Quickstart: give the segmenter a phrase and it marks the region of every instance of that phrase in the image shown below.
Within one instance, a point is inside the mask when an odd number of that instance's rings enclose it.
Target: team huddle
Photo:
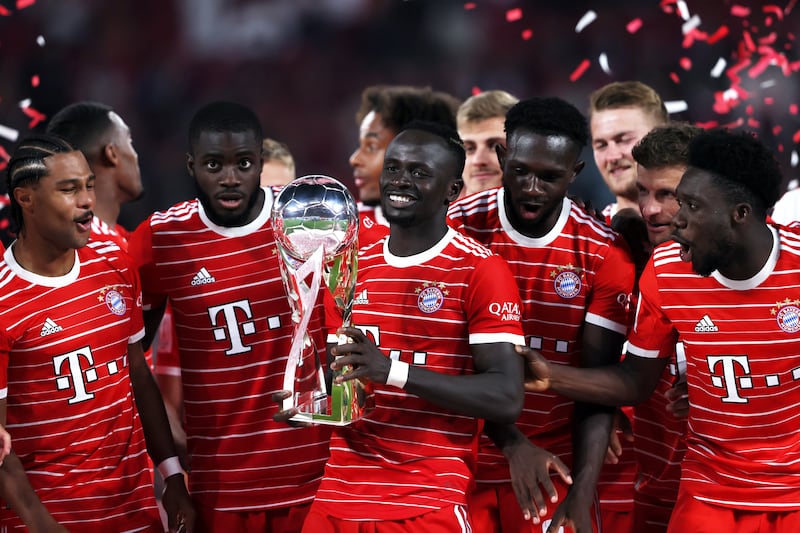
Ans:
[[[782,175],[771,150],[751,134],[671,122],[658,94],[639,82],[618,82],[592,93],[589,117],[559,97],[516,98],[502,91],[487,91],[461,102],[426,88],[378,86],[365,89],[358,112],[359,146],[350,158],[359,199],[358,274],[350,327],[320,297],[308,327],[328,371],[352,369],[335,379],[370,382],[374,409],[345,427],[290,422],[297,409],[282,409],[283,375],[294,334],[292,310],[283,284],[270,213],[282,185],[264,182],[266,145],[260,120],[248,106],[216,101],[196,111],[188,128],[187,170],[198,196],[151,215],[130,233],[117,223],[120,205],[141,195],[138,161],[126,123],[106,105],[88,102],[70,105],[53,117],[45,134],[21,140],[8,163],[7,184],[17,236],[0,260],[0,498],[0,530],[58,531],[316,532],[711,532],[800,531],[800,438],[794,428],[800,348],[800,224],[775,224],[768,215],[781,194]],[[585,166],[581,156],[587,145],[615,201],[600,214],[567,191]]]

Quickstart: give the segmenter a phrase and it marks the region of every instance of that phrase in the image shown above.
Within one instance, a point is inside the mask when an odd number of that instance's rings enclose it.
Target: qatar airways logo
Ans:
[[[501,302],[503,303],[493,302],[489,305],[488,309],[491,314],[499,318],[503,321],[520,321],[521,315],[519,304],[515,302]]]

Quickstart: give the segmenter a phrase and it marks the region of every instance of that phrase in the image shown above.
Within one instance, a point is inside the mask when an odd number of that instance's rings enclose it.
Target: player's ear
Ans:
[[[111,166],[113,167],[118,165],[119,159],[115,145],[112,143],[108,143],[103,146],[101,150],[101,158],[104,165]]]
[[[457,199],[463,187],[463,179],[458,178],[451,181],[447,196],[445,200],[445,206],[451,203]]]
[[[573,174],[571,180],[570,178],[570,183],[572,183],[585,166],[585,162],[582,160],[578,160],[574,166],[573,169]]]
[[[195,177],[194,165],[195,163],[192,154],[187,152],[186,155],[187,160],[186,161],[187,170],[189,174],[191,177]]]

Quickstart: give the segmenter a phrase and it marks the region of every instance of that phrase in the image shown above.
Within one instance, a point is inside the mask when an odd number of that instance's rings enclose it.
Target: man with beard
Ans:
[[[136,200],[142,195],[143,189],[137,153],[133,146],[130,129],[123,119],[108,106],[97,102],[78,102],[65,107],[55,114],[48,124],[47,133],[63,138],[83,153],[96,179],[95,184],[96,201],[95,215],[92,221],[91,241],[113,241],[126,251],[128,231],[117,223],[122,204]]]
[[[668,114],[662,99],[652,88],[638,81],[612,82],[593,92],[590,97],[590,125],[593,151],[596,164],[606,185],[616,198],[616,202],[607,206],[603,213],[610,225],[611,220],[618,211],[629,208],[638,213],[636,178],[636,167],[631,151],[635,144],[653,127],[664,124],[668,121]]]
[[[197,111],[190,122],[187,168],[196,183],[198,198],[154,214],[139,226],[130,241],[131,255],[139,261],[146,308],[156,315],[167,299],[172,307],[183,387],[185,428],[190,465],[189,486],[198,511],[200,531],[253,532],[298,532],[319,483],[328,453],[329,431],[320,426],[308,429],[294,428],[271,421],[277,407],[270,396],[281,387],[293,332],[290,307],[281,279],[270,215],[274,192],[259,186],[262,163],[262,127],[251,109],[233,102],[214,102]],[[318,316],[314,317],[309,328],[324,356],[325,341]]]
[[[415,120],[428,121],[455,128],[456,122],[455,115],[460,102],[456,98],[446,93],[434,91],[428,87],[392,86],[377,85],[368,87],[363,91],[360,106],[356,114],[356,121],[359,126],[359,145],[349,159],[359,197],[358,207],[360,220],[359,237],[359,247],[372,243],[387,235],[389,225],[382,212],[379,182],[386,148],[393,138],[409,123]]]
[[[587,120],[574,106],[559,98],[534,98],[520,102],[508,111],[505,121],[507,145],[499,149],[504,187],[487,190],[462,199],[450,208],[451,226],[475,238],[509,262],[523,300],[523,326],[527,343],[564,365],[585,366],[607,365],[619,360],[630,316],[627,304],[634,284],[633,262],[621,237],[565,196],[568,188],[585,165],[579,156],[588,139]],[[496,447],[485,437],[481,441],[476,489],[469,507],[478,531],[526,532],[542,531],[542,520],[569,521],[579,531],[588,531],[597,519],[590,516],[598,475],[605,456],[605,446],[597,446],[608,442],[613,410],[569,401],[549,392],[541,393],[527,393],[523,412],[514,428],[495,428],[487,424],[487,432],[494,440],[502,430],[504,446]],[[528,456],[539,448],[547,449],[572,468],[575,482],[570,488],[556,476],[547,491],[556,505],[548,510],[542,501],[539,487],[527,475]],[[515,491],[523,510],[515,503]]]
[[[388,531],[471,532],[466,505],[474,474],[476,448],[484,419],[503,424],[513,423],[522,406],[522,365],[515,359],[514,345],[524,341],[519,320],[520,303],[517,288],[504,260],[471,239],[446,226],[447,207],[459,194],[465,152],[455,129],[417,121],[398,134],[388,145],[380,181],[381,203],[390,225],[390,235],[359,250],[359,274],[356,291],[364,300],[353,305],[352,327],[341,330],[351,341],[333,348],[334,367],[355,366],[343,379],[364,379],[374,384],[375,408],[369,415],[349,425],[335,428],[331,442],[331,456],[303,532],[314,533]]]
[[[672,220],[674,241],[657,246],[640,280],[640,300],[626,358],[619,364],[601,369],[577,369],[551,364],[532,350],[522,350],[529,360],[530,388],[547,388],[576,399],[618,405],[638,403],[650,397],[680,337],[686,350],[689,409],[687,445],[677,503],[670,520],[668,532],[699,531],[713,533],[759,531],[791,532],[800,530],[800,490],[796,481],[800,473],[800,440],[796,428],[796,406],[800,399],[798,359],[800,348],[800,287],[796,282],[800,263],[800,229],[774,226],[766,222],[767,211],[779,197],[782,177],[773,153],[751,134],[714,130],[698,134],[689,145],[688,166],[675,193],[680,208]]]

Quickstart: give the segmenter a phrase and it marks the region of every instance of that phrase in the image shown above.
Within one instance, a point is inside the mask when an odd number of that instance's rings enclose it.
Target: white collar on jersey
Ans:
[[[761,270],[751,278],[744,280],[736,280],[730,279],[724,276],[718,271],[714,271],[711,276],[724,286],[733,290],[750,290],[756,288],[768,278],[774,270],[780,254],[780,239],[776,230],[773,226],[769,225],[773,240],[772,249],[769,256]]]
[[[53,277],[47,276],[43,276],[29,271],[22,267],[16,260],[12,251],[13,246],[17,243],[14,241],[5,252],[3,258],[13,273],[25,281],[38,285],[55,288],[67,286],[77,280],[80,272],[80,262],[77,250],[74,251],[75,255],[75,260],[72,269],[66,275]]]
[[[418,254],[410,256],[396,256],[389,251],[389,244],[390,236],[384,240],[383,251],[384,259],[389,266],[400,268],[410,267],[423,264],[428,261],[440,255],[440,254],[456,234],[455,229],[449,228],[441,240],[430,248]]]
[[[571,207],[571,203],[569,199],[564,197],[562,202],[561,211],[557,220],[553,228],[546,234],[541,237],[529,237],[522,234],[513,227],[506,212],[504,201],[505,188],[500,188],[497,192],[498,211],[502,228],[503,228],[512,240],[518,244],[528,247],[537,248],[544,247],[552,243],[563,231],[569,218]]]
[[[270,218],[273,201],[273,191],[269,188],[262,188],[265,195],[265,200],[261,211],[255,219],[249,223],[243,226],[232,227],[220,226],[211,221],[205,211],[202,202],[197,201],[199,217],[208,228],[217,233],[225,237],[240,237],[248,235],[260,229]]]

